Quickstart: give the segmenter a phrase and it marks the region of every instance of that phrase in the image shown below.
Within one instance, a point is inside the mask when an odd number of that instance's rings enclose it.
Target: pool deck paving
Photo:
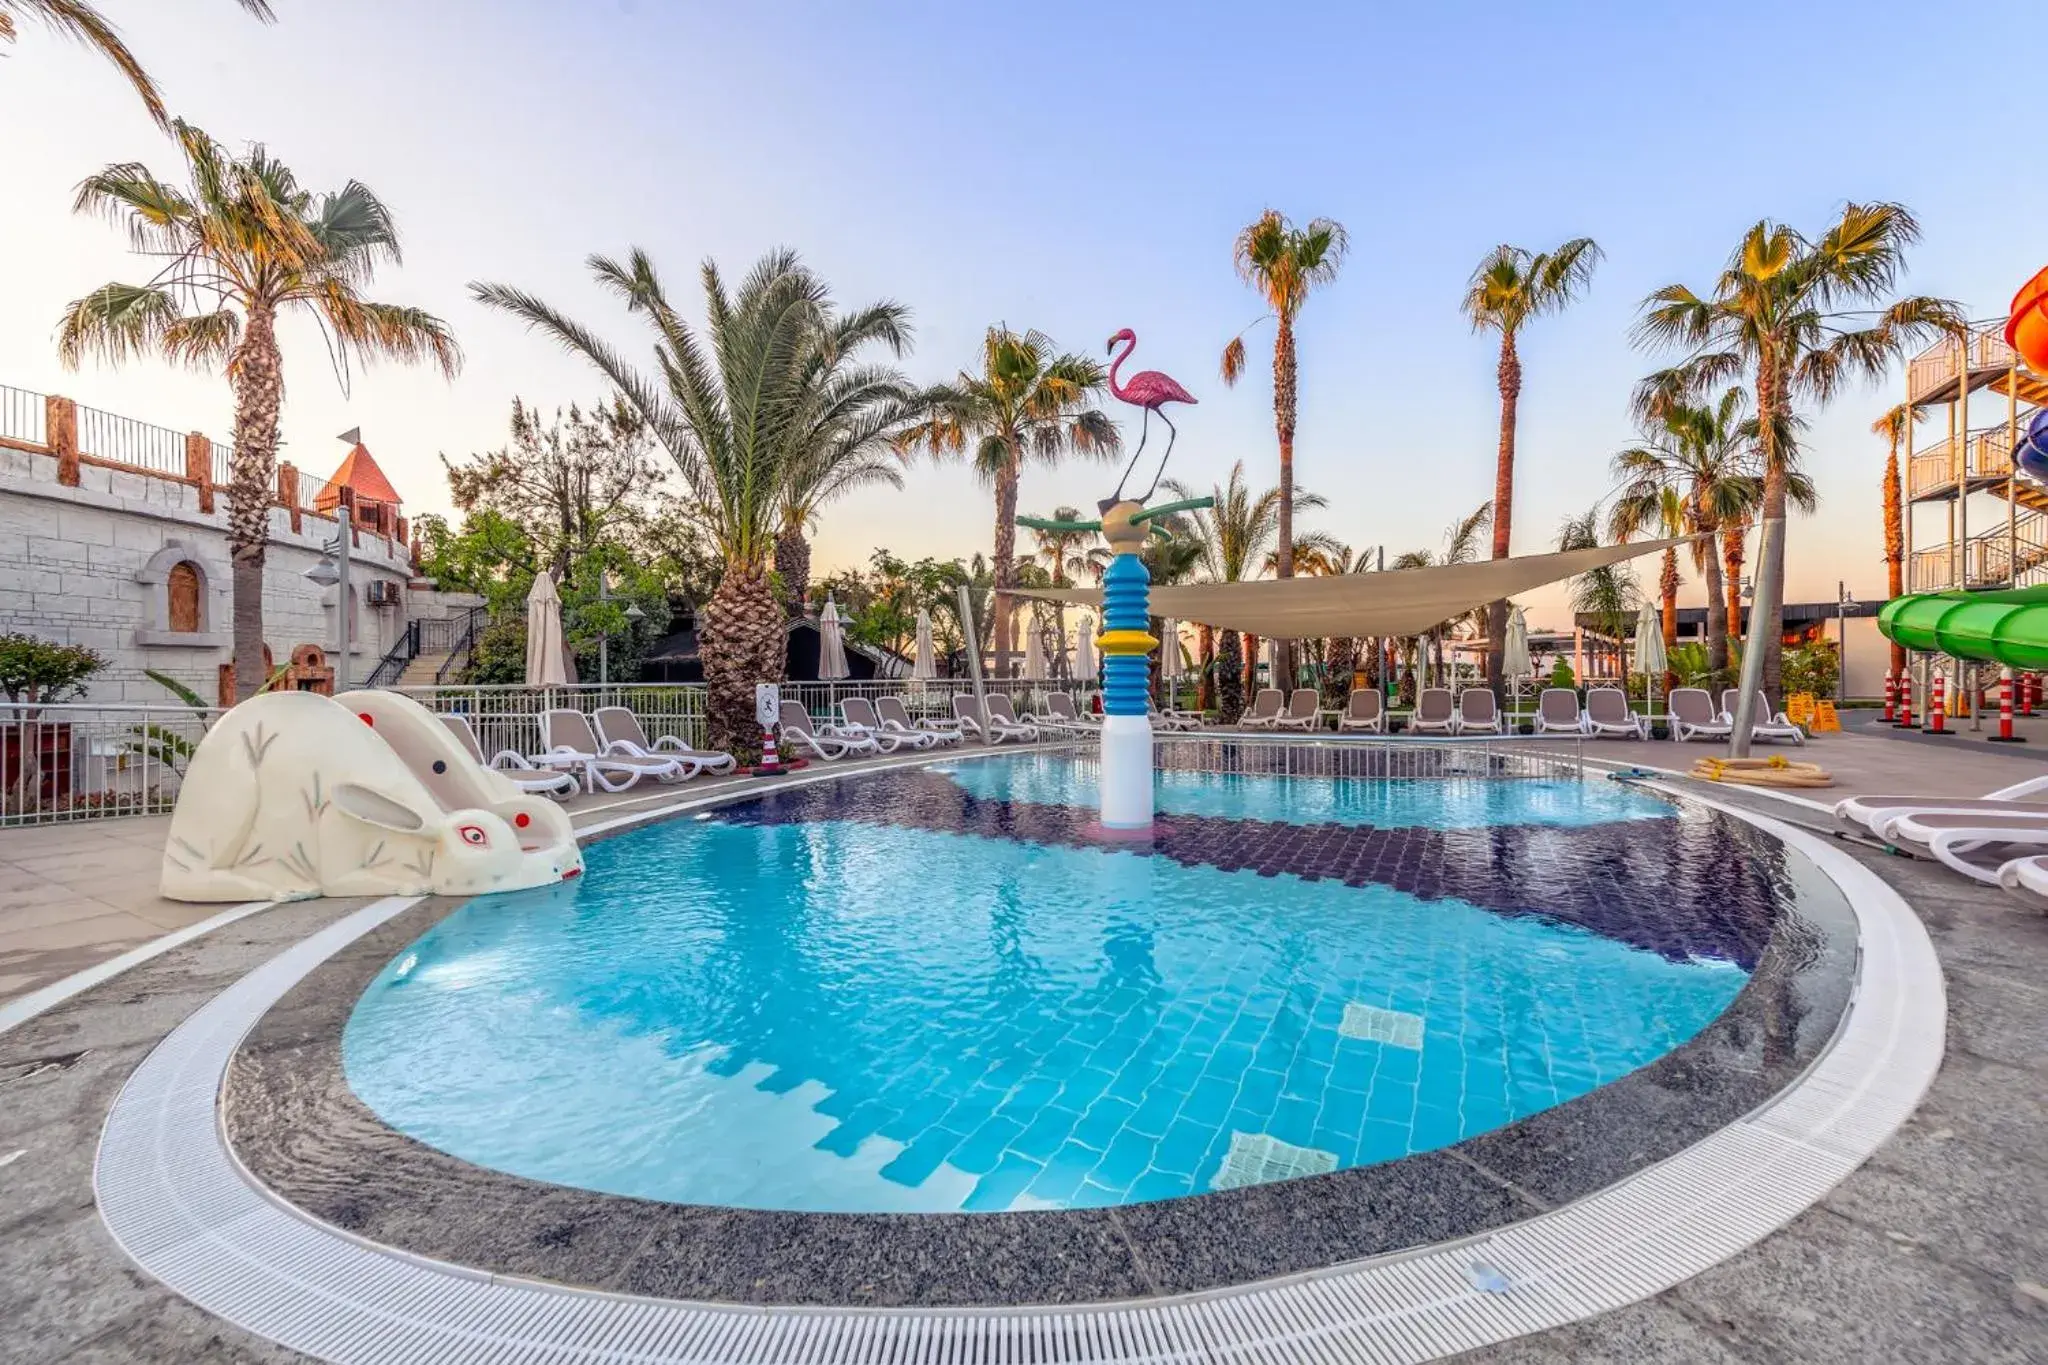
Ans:
[[[1873,1158],[1810,1210],[1748,1251],[1656,1297],[1590,1320],[1460,1357],[1491,1362],[2037,1361],[2048,1358],[2048,1005],[2048,919],[1991,890],[1966,885],[1936,866],[1851,847],[1852,853],[1898,889],[1925,922],[1943,967],[1949,1000],[1945,1064],[1918,1111]],[[168,1030],[243,973],[362,903],[323,900],[275,906],[176,947],[0,1036],[0,1361],[282,1361],[302,1358],[202,1313],[138,1270],[107,1237],[92,1200],[92,1164],[101,1122],[126,1076]],[[153,894],[165,819],[133,819],[0,832],[0,1002],[213,915],[222,907],[178,905]],[[1972,795],[2034,774],[2048,744],[2004,747],[1854,732],[1819,740],[1798,755],[1824,763],[1840,783],[1822,799],[1882,790]],[[719,784],[698,780],[685,788],[577,799],[571,813],[580,829]],[[1681,769],[1709,745],[1587,743],[1589,759]],[[1719,787],[1714,794],[1767,813],[1821,823],[1818,812]]]

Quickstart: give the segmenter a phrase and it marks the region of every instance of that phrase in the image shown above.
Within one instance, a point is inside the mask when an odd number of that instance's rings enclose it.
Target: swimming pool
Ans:
[[[1391,782],[1162,773],[1160,829],[1143,845],[1103,845],[1092,832],[1087,761],[1026,753],[798,788],[592,844],[581,883],[484,899],[458,909],[384,967],[353,1010],[343,1037],[344,1072],[355,1093],[393,1128],[466,1161],[531,1179],[656,1200],[805,1211],[986,1211],[1136,1203],[1396,1159],[1458,1142],[1583,1094],[1682,1045],[1734,1000],[1771,931],[1780,873],[1722,817],[1600,781]]]

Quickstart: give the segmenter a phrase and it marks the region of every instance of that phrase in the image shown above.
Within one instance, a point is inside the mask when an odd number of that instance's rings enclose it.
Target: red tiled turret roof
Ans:
[[[372,503],[399,505],[402,500],[365,446],[359,442],[353,447],[316,499],[315,510],[330,511],[339,503],[339,489],[345,486],[353,490],[357,505]]]

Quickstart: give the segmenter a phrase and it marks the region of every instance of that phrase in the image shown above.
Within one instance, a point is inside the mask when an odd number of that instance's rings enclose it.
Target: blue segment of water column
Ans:
[[[1108,829],[1132,831],[1149,830],[1153,820],[1152,736],[1148,712],[1148,655],[1155,642],[1148,632],[1148,571],[1135,553],[1121,553],[1113,559],[1104,577],[1104,633],[1099,641],[1104,655],[1104,721],[1101,740],[1101,822]]]
[[[1115,556],[1104,576],[1104,714],[1143,717],[1148,714],[1148,659],[1150,645],[1138,648],[1135,641],[1117,640],[1113,632],[1135,632],[1144,636],[1149,630],[1148,598],[1149,574],[1139,556],[1126,553]]]

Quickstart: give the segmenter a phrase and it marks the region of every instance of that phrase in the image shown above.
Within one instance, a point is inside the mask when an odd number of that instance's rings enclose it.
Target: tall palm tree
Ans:
[[[460,367],[460,351],[444,321],[418,308],[371,301],[361,294],[380,264],[401,260],[395,224],[387,207],[359,181],[317,196],[300,186],[291,170],[255,144],[239,160],[190,123],[172,125],[186,163],[187,185],[166,184],[138,162],[111,165],[80,183],[73,209],[126,220],[131,246],[163,263],[143,284],[108,283],[69,304],[58,331],[59,359],[71,368],[90,355],[114,364],[151,353],[196,369],[224,368],[236,398],[228,532],[233,588],[234,673],[238,701],[250,697],[264,684],[262,591],[284,382],[276,325],[281,315],[299,309],[320,322],[344,384],[349,365],[388,357],[407,362],[430,361],[451,379]]]
[[[74,39],[99,52],[129,80],[154,122],[168,132],[172,127],[156,84],[123,42],[112,24],[92,5],[82,0],[0,0],[0,42],[12,42],[17,38],[19,17],[37,20],[60,35]],[[234,0],[245,11],[264,22],[275,22],[268,0]]]
[[[1253,577],[1267,561],[1279,529],[1281,497],[1278,486],[1255,492],[1246,483],[1242,460],[1235,462],[1225,484],[1212,487],[1213,506],[1186,514],[1194,539],[1200,544],[1199,567],[1207,581],[1234,582]],[[1256,638],[1225,629],[1216,647],[1217,705],[1224,718],[1234,718],[1244,710],[1246,675],[1256,656]],[[1323,496],[1297,489],[1296,503],[1305,509],[1327,506]],[[1193,496],[1188,486],[1174,480],[1161,484],[1176,500]]]
[[[1293,576],[1295,488],[1294,445],[1298,414],[1297,361],[1295,322],[1313,291],[1335,280],[1348,249],[1348,236],[1341,222],[1319,217],[1298,228],[1282,214],[1269,208],[1238,233],[1233,245],[1233,263],[1241,279],[1258,291],[1277,326],[1272,365],[1274,416],[1279,449],[1278,578]],[[1243,373],[1247,360],[1243,331],[1224,348],[1220,371],[1225,384],[1234,386]],[[1291,652],[1283,645],[1283,667],[1289,663]]]
[[[1653,525],[1674,526],[1673,534],[1692,532],[1704,536],[1690,548],[1694,564],[1703,580],[1707,598],[1707,643],[1710,668],[1717,671],[1728,667],[1730,622],[1739,620],[1739,571],[1736,575],[1735,614],[1731,617],[1716,537],[1732,527],[1739,570],[1742,525],[1754,514],[1762,485],[1751,469],[1755,427],[1748,413],[1746,392],[1732,385],[1709,405],[1670,404],[1644,423],[1644,441],[1615,455],[1612,469],[1622,485],[1609,515],[1609,533],[1619,540],[1629,540]],[[1676,551],[1666,550],[1666,581],[1673,590],[1666,613],[1675,615]],[[1678,502],[1675,521],[1666,502]]]
[[[992,327],[985,336],[979,373],[961,372],[953,383],[932,386],[919,399],[923,417],[897,436],[901,450],[923,449],[938,457],[969,455],[976,471],[995,491],[994,569],[997,592],[993,609],[996,675],[1006,677],[1011,653],[1014,600],[1003,590],[1017,587],[1015,541],[1019,480],[1027,459],[1053,466],[1070,455],[1107,460],[1121,447],[1115,423],[1095,404],[1108,381],[1103,365],[1077,353],[1058,353],[1051,339],[1034,330],[1020,334],[1005,327]]]
[[[1491,330],[1499,335],[1497,378],[1500,401],[1496,480],[1492,509],[1492,559],[1508,558],[1512,525],[1518,406],[1523,379],[1517,344],[1521,328],[1533,318],[1561,310],[1586,288],[1602,253],[1591,237],[1572,239],[1549,252],[1538,253],[1503,243],[1485,257],[1472,275],[1461,307],[1476,331]],[[1485,629],[1488,641],[1485,668],[1488,687],[1500,691],[1508,604],[1503,598],[1487,605]]]
[[[771,251],[731,290],[711,261],[700,267],[706,319],[701,331],[688,325],[672,305],[650,258],[636,248],[624,262],[596,255],[587,262],[597,282],[650,324],[655,333],[655,372],[636,371],[613,346],[532,295],[502,284],[472,284],[477,300],[512,314],[592,363],[624,396],[680,468],[693,502],[692,512],[722,559],[722,576],[700,615],[710,743],[731,753],[749,752],[760,740],[754,717],[754,686],[782,679],[785,655],[785,617],[770,588],[768,574],[790,475],[816,454],[809,442],[832,427],[826,419],[838,390],[816,352],[833,349],[834,310],[826,284],[789,250]]]
[[[1057,588],[1069,587],[1075,576],[1102,573],[1087,551],[1090,541],[1098,537],[1099,533],[1083,531],[1033,529],[1034,547],[1032,557],[1050,573],[1050,586]],[[1063,643],[1066,639],[1064,602],[1053,602],[1052,607],[1056,636]],[[1054,508],[1051,520],[1069,523],[1082,520],[1082,513],[1071,505]],[[1055,661],[1055,668],[1064,662],[1063,658]]]
[[[1762,480],[1762,541],[1751,641],[1761,632],[1761,646],[1745,653],[1744,701],[1760,686],[1771,697],[1780,693],[1784,524],[1790,481],[1798,465],[1801,403],[1824,405],[1851,379],[1878,377],[1914,343],[1940,331],[1959,332],[1965,324],[1961,308],[1951,301],[1925,296],[1892,297],[1907,248],[1920,236],[1916,219],[1900,204],[1850,204],[1818,238],[1809,239],[1785,224],[1761,220],[1746,233],[1711,290],[1703,295],[1677,283],[1650,294],[1635,332],[1639,343],[1684,346],[1686,358],[1638,387],[1637,406],[1648,410],[1672,393],[1695,398],[1747,372],[1756,404]]]
[[[1884,552],[1887,571],[1887,599],[1900,597],[1904,591],[1904,549],[1903,495],[1899,451],[1911,423],[1918,420],[1919,412],[1909,404],[1898,404],[1870,425],[1872,432],[1887,439],[1888,454],[1883,477]],[[1907,667],[1906,650],[1895,642],[1890,645],[1890,671],[1901,675]]]
[[[824,505],[856,489],[876,485],[902,488],[902,459],[893,439],[910,414],[915,393],[906,377],[891,367],[854,363],[860,351],[882,345],[896,358],[906,353],[911,333],[908,308],[884,301],[843,315],[827,310],[821,318],[822,341],[809,349],[807,384],[819,392],[811,429],[798,437],[781,496],[774,560],[791,616],[802,616],[808,593],[811,555],[808,535]]]

